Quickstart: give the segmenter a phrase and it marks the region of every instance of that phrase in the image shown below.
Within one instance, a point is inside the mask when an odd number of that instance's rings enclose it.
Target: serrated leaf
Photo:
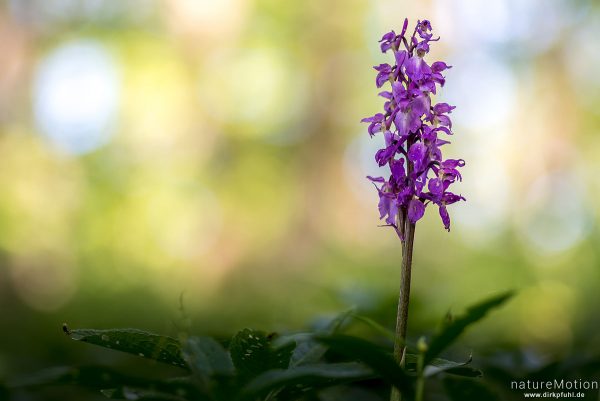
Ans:
[[[282,388],[321,388],[370,378],[374,376],[373,371],[361,364],[355,363],[337,363],[335,364],[325,364],[307,365],[286,369],[279,369],[267,371],[255,378],[244,387],[242,394],[249,399],[269,393],[271,391]]]
[[[332,336],[317,336],[316,340],[326,345],[334,352],[351,359],[360,361],[369,367],[383,379],[390,384],[395,386],[402,392],[412,395],[413,391],[413,380],[398,364],[393,358],[390,353],[375,344],[361,338],[344,335],[334,335]]]
[[[425,355],[425,364],[427,365],[458,338],[468,326],[480,320],[491,310],[500,306],[513,296],[513,292],[509,291],[500,295],[490,298],[467,309],[466,313],[461,316],[455,317],[451,321],[447,321],[437,335],[434,336],[428,345],[428,349]]]
[[[211,337],[190,337],[185,342],[182,352],[184,358],[189,367],[198,374],[207,378],[214,376],[230,376],[234,374],[234,367],[230,356],[223,346]]]
[[[185,368],[185,363],[181,356],[180,344],[176,339],[139,330],[126,328],[127,329],[110,329],[106,330],[84,329],[78,329],[70,331],[69,334],[73,340],[85,342],[103,347],[128,353],[175,366]]]
[[[239,374],[244,378],[249,378],[254,377],[263,372],[272,369],[282,369],[288,367],[292,353],[296,346],[295,342],[288,342],[276,348],[273,347],[271,341],[264,332],[250,329],[243,329],[234,336],[229,347],[233,362]]]
[[[425,377],[430,377],[438,374],[442,372],[459,376],[468,377],[480,377],[484,374],[478,369],[468,366],[472,360],[471,358],[464,362],[460,362],[452,361],[440,358],[434,358],[425,369],[424,372]],[[410,371],[416,371],[418,355],[414,354],[406,354],[406,369]]]

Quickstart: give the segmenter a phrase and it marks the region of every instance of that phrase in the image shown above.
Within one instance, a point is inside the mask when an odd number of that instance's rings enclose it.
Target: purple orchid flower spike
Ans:
[[[383,203],[390,204],[391,210],[397,210],[398,217],[410,217],[408,221],[415,223],[422,218],[427,207],[434,203],[439,209],[443,225],[449,232],[450,226],[448,212],[446,208],[450,185],[461,178],[457,168],[464,166],[464,161],[456,162],[452,159],[443,160],[440,147],[449,142],[439,136],[452,135],[452,122],[449,116],[455,107],[445,103],[432,104],[432,97],[436,92],[437,87],[442,87],[446,81],[442,73],[452,67],[442,61],[436,61],[430,65],[424,59],[429,52],[430,44],[440,38],[433,39],[432,26],[429,20],[418,20],[412,37],[406,37],[407,33],[408,20],[405,20],[400,35],[393,31],[387,33],[379,40],[382,53],[393,52],[395,64],[391,65],[386,63],[374,67],[377,72],[376,87],[381,88],[389,84],[389,88],[379,94],[385,99],[384,112],[361,120],[369,124],[368,131],[371,136],[381,133],[385,136],[386,147],[379,150],[376,154],[376,161],[381,166],[388,166],[392,175],[388,181],[384,180],[378,188],[380,197],[384,197]],[[393,176],[393,169],[399,160],[406,161],[406,174],[401,178]],[[387,225],[392,225],[403,239],[404,228],[398,226],[398,221],[390,221],[390,216],[385,214]],[[465,199],[461,195],[452,203]]]
[[[440,38],[433,38],[432,26],[429,20],[419,20],[411,36],[407,36],[408,19],[405,19],[401,33],[390,31],[384,35],[379,42],[382,53],[393,52],[394,65],[385,63],[374,67],[377,72],[376,87],[384,89],[379,94],[384,100],[383,112],[361,120],[369,124],[368,131],[371,136],[380,134],[384,136],[385,147],[376,152],[375,159],[380,167],[387,166],[389,173],[388,177],[368,177],[376,187],[379,197],[378,207],[383,226],[392,226],[402,241],[402,276],[398,310],[394,356],[399,363],[404,360],[404,341],[406,337],[415,224],[424,216],[427,207],[433,205],[437,208],[444,228],[450,232],[450,218],[448,206],[466,199],[450,191],[450,186],[463,179],[458,169],[466,165],[463,159],[444,159],[441,148],[450,142],[445,138],[453,134],[450,115],[455,107],[445,103],[432,103],[432,97],[445,83],[444,72],[453,67],[442,61],[435,61],[430,65],[425,59],[429,53],[431,44]],[[400,393],[393,387],[390,401],[400,401]]]

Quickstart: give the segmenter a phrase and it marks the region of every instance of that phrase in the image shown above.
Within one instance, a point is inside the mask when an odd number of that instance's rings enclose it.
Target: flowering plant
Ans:
[[[445,82],[443,72],[451,67],[441,60],[429,65],[424,59],[430,49],[430,43],[440,40],[433,37],[431,23],[427,20],[418,21],[411,36],[407,36],[408,19],[405,19],[401,33],[397,34],[393,31],[386,33],[380,41],[381,52],[386,53],[392,49],[395,65],[384,63],[374,67],[377,72],[376,81],[377,89],[389,84],[379,95],[385,99],[384,112],[361,120],[369,124],[368,131],[371,136],[383,134],[386,146],[376,152],[375,159],[379,166],[389,166],[390,178],[367,176],[375,185],[379,195],[380,218],[385,220],[387,226],[394,227],[403,244],[402,253],[401,283],[397,314],[394,356],[399,363],[404,364],[409,302],[413,247],[415,223],[423,217],[426,207],[430,204],[436,205],[445,228],[450,231],[450,217],[446,206],[466,199],[449,191],[451,185],[462,178],[458,169],[466,163],[461,159],[443,159],[441,147],[450,142],[444,138],[452,134],[452,123],[449,115],[455,107],[445,103],[432,104],[431,96],[436,94],[437,86],[443,86]],[[400,392],[394,387],[391,397],[392,401],[400,400]]]
[[[511,292],[503,293],[468,308],[464,314],[446,319],[438,331],[427,341],[422,337],[417,344],[417,353],[405,353],[413,243],[416,222],[421,219],[428,205],[436,205],[445,227],[449,230],[450,220],[446,206],[465,199],[449,191],[450,185],[461,178],[458,168],[464,166],[463,159],[443,159],[440,148],[449,142],[437,136],[452,135],[452,124],[448,115],[455,108],[445,103],[432,104],[431,96],[446,82],[442,72],[452,67],[440,61],[429,65],[423,60],[433,40],[429,20],[419,21],[411,37],[406,36],[408,21],[405,19],[401,34],[390,31],[380,41],[383,53],[393,50],[395,63],[377,65],[377,88],[390,84],[380,95],[385,99],[384,112],[365,119],[370,135],[383,134],[386,146],[377,152],[375,158],[380,166],[389,166],[390,177],[369,177],[379,191],[379,212],[388,225],[394,227],[402,242],[402,275],[395,334],[371,319],[351,310],[308,332],[269,333],[245,328],[226,340],[189,333],[190,325],[181,300],[182,322],[175,337],[129,328],[105,329],[70,329],[65,323],[61,329],[72,339],[169,365],[171,370],[147,376],[119,372],[110,367],[92,366],[50,369],[4,384],[0,379],[0,399],[6,399],[10,392],[68,383],[95,390],[112,399],[203,401],[298,401],[310,399],[379,399],[381,385],[392,386],[391,401],[400,401],[400,391],[405,401],[424,401],[425,380],[440,374],[473,378],[482,376],[481,370],[467,366],[472,360],[458,362],[440,358],[441,353],[453,343],[467,327],[475,323],[511,297]],[[485,388],[472,382],[445,381],[449,398],[470,401],[496,399]],[[394,339],[394,358],[376,342],[344,333],[354,324],[364,324],[381,335]]]

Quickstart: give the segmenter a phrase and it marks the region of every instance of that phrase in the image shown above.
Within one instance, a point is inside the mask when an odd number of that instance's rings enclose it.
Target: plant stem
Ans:
[[[401,366],[404,366],[405,343],[407,330],[408,317],[410,293],[411,275],[413,247],[414,239],[415,225],[411,223],[407,217],[403,218],[404,224],[403,230],[404,238],[402,249],[401,282],[399,296],[396,325],[396,330],[394,346],[394,357]],[[391,393],[390,401],[401,401],[401,393],[393,386]]]
[[[424,371],[425,365],[424,367],[425,352],[419,352],[417,364],[417,378],[416,382],[415,401],[422,401],[423,399],[425,379],[424,375]]]

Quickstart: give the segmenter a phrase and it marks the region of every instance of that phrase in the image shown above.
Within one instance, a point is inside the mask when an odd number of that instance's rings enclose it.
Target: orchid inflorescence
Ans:
[[[381,52],[385,53],[392,49],[395,59],[394,66],[386,63],[373,67],[377,71],[376,84],[379,89],[388,83],[392,86],[378,94],[385,99],[384,112],[361,120],[369,124],[368,131],[371,136],[381,133],[385,140],[385,148],[376,151],[375,159],[379,166],[389,165],[391,175],[387,181],[384,177],[366,177],[375,184],[379,194],[379,210],[381,219],[385,218],[386,225],[394,227],[402,240],[404,221],[407,217],[412,225],[422,218],[429,203],[438,206],[440,216],[446,229],[450,231],[450,219],[446,206],[466,199],[449,191],[450,185],[463,178],[457,169],[466,163],[461,159],[442,159],[441,147],[450,142],[438,136],[452,134],[452,123],[448,115],[455,107],[445,103],[432,104],[431,95],[436,93],[436,85],[443,87],[445,80],[442,72],[452,67],[441,61],[434,62],[430,67],[423,58],[429,51],[430,43],[440,39],[432,39],[431,25],[428,20],[418,21],[412,36],[405,36],[409,20],[405,19],[402,31],[398,36],[394,31],[386,33],[380,41]]]

